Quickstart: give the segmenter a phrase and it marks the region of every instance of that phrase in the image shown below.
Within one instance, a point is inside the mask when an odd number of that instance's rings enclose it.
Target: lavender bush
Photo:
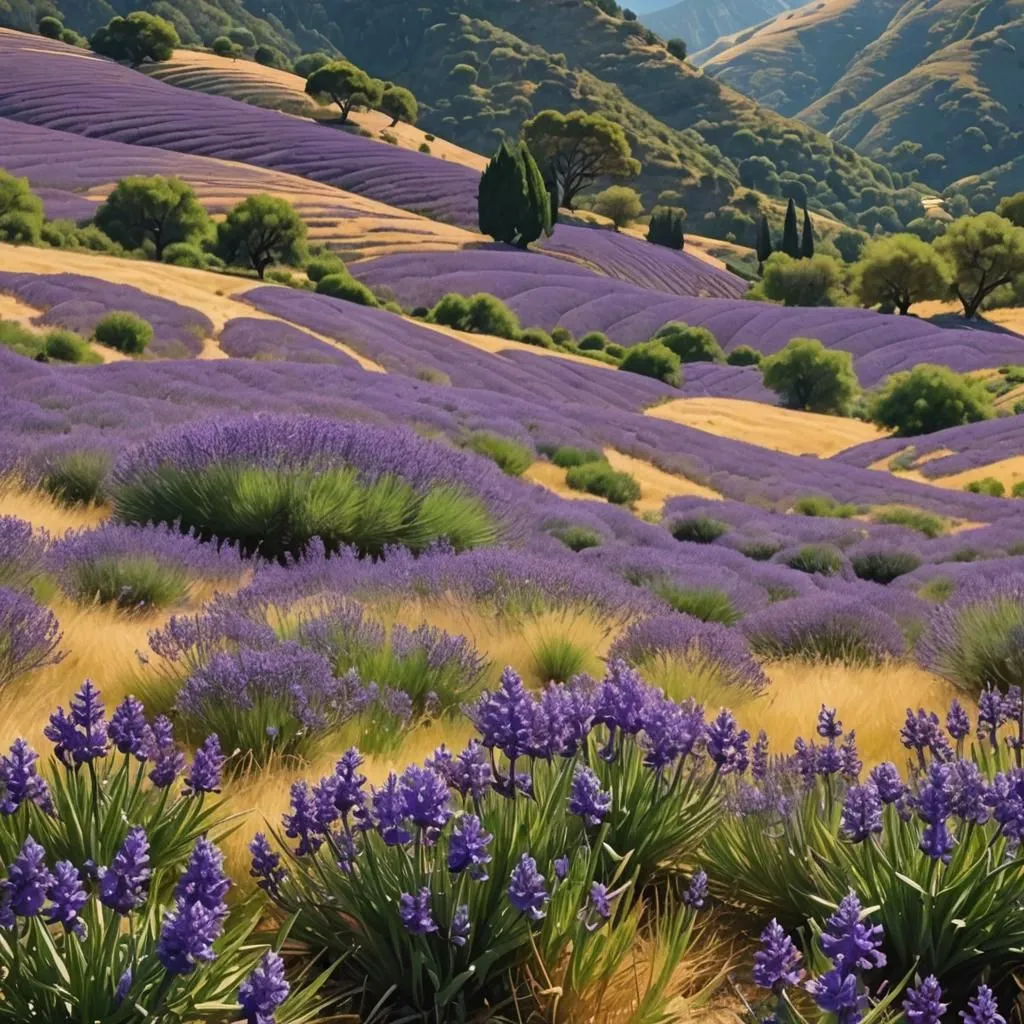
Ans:
[[[0,516],[0,587],[15,590],[27,590],[43,571],[47,539],[45,534],[34,530],[31,524],[13,516]]]
[[[0,587],[0,688],[26,672],[59,662],[63,656],[58,650],[62,637],[57,619],[48,609],[39,606],[29,596],[18,591]]]

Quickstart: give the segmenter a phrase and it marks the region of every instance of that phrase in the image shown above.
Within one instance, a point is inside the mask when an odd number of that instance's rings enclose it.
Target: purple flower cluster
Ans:
[[[22,674],[60,661],[63,656],[58,650],[62,637],[56,617],[47,609],[40,607],[26,594],[0,587],[0,660],[0,688]]]
[[[34,530],[31,524],[13,516],[0,516],[0,587],[18,590],[28,588],[43,570],[47,539],[45,535]]]

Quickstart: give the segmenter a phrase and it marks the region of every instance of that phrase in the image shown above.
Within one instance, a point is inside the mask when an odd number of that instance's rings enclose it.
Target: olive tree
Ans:
[[[307,227],[293,206],[285,200],[266,194],[258,194],[248,198],[234,207],[218,227],[217,234],[218,255],[227,263],[252,267],[262,281],[268,266],[276,262],[297,265],[306,259]]]

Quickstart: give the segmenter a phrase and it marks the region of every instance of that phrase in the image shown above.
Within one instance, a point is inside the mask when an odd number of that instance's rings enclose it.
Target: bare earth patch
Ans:
[[[660,513],[665,502],[669,498],[681,496],[699,497],[721,501],[721,495],[716,491],[683,477],[668,473],[645,461],[608,448],[603,453],[614,470],[632,474],[641,487],[641,497],[635,504],[636,511],[641,514],[648,512]]]

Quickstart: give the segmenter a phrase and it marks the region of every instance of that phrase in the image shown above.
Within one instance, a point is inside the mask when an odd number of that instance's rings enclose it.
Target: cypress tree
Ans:
[[[658,206],[653,209],[648,228],[647,241],[672,249],[679,250],[684,249],[685,239],[683,226],[684,212],[678,208]]]
[[[518,233],[517,244],[524,249],[543,234],[550,235],[552,230],[550,197],[544,183],[543,177],[535,160],[525,143],[521,141],[515,155],[521,169],[524,186],[519,207],[519,212],[516,225]]]
[[[787,205],[782,243],[782,252],[795,259],[799,259],[801,255],[800,238],[797,223],[796,209],[794,201],[791,197]]]
[[[800,254],[801,258],[810,258],[814,256],[815,246],[815,241],[812,223],[809,214],[807,207],[805,206],[803,212],[804,213],[803,226]]]
[[[758,232],[756,247],[756,253],[759,265],[758,272],[760,273],[763,269],[764,264],[774,251],[773,247],[769,222],[766,214],[762,214]]]
[[[561,205],[562,191],[557,181],[553,180],[545,183],[548,193],[550,212],[550,229],[547,234],[552,234],[559,219],[559,213]]]
[[[481,233],[503,242],[510,243],[515,242],[517,231],[518,205],[525,189],[525,182],[521,181],[522,168],[507,144],[503,142],[482,175],[478,195],[478,221]]]

